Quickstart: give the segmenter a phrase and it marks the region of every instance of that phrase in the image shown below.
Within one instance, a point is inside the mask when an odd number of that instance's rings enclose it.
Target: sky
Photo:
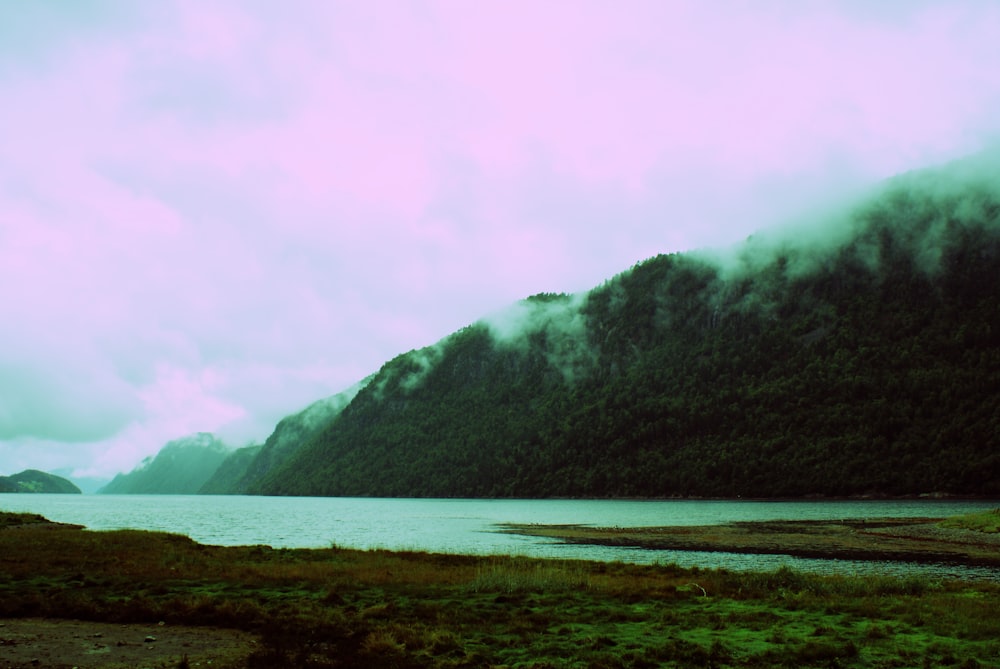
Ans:
[[[0,476],[31,468],[107,477],[130,469],[170,440],[199,431],[214,432],[236,447],[264,440],[280,418],[352,385],[398,354],[424,346],[536,292],[583,292],[653,254],[730,245],[766,226],[802,217],[896,173],[953,160],[996,144],[1000,126],[1000,3],[984,1],[634,0],[312,0],[161,0],[0,0]]]

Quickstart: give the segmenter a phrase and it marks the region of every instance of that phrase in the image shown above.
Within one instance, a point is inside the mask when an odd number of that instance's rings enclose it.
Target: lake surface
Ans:
[[[336,498],[151,495],[58,495],[0,494],[0,510],[39,513],[54,521],[81,524],[92,530],[131,529],[157,530],[187,535],[201,543],[223,545],[269,545],[274,547],[307,548],[337,546],[362,549],[377,548],[471,554],[511,554],[543,557],[650,563],[668,563],[715,568],[771,570],[783,565],[810,571],[852,573],[920,573],[1000,580],[1000,569],[938,565],[899,564],[806,559],[777,555],[749,555],[566,545],[547,539],[500,533],[501,523],[575,524],[622,527],[721,524],[730,522],[788,519],[810,520],[893,517],[942,517],[999,507],[1000,500],[810,501],[632,500],[505,500]]]

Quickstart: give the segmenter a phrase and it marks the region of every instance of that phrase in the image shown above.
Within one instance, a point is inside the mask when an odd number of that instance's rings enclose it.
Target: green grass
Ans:
[[[943,527],[966,529],[987,533],[996,533],[1000,532],[1000,508],[952,517],[944,520],[939,524]]]
[[[845,667],[1000,666],[1000,619],[995,614],[1000,585],[869,576],[818,576],[785,569],[762,573],[507,557],[479,557],[331,548],[311,550],[205,546],[177,535],[134,531],[103,532],[27,527],[0,533],[0,618],[44,616],[117,622],[164,621],[169,624],[214,625],[254,631],[261,639],[247,667],[577,667],[581,668],[722,667]]]
[[[590,588],[589,575],[583,563],[556,561],[542,561],[520,557],[498,556],[481,561],[477,567],[474,579],[470,587],[475,592],[521,593],[526,592],[560,592]]]
[[[10,512],[0,511],[0,528],[11,527],[35,523],[44,523],[48,522],[46,518],[38,514]]]

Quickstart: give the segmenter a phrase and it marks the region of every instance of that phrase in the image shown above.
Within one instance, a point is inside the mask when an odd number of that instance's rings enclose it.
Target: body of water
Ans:
[[[771,570],[784,565],[812,571],[852,573],[876,572],[915,573],[1000,580],[1000,569],[946,566],[804,559],[778,555],[750,555],[566,545],[551,540],[503,533],[498,528],[504,523],[575,524],[606,527],[622,527],[720,524],[737,521],[846,519],[896,517],[942,517],[999,507],[1000,500],[786,501],[670,500],[643,501],[621,500],[510,500],[327,498],[231,496],[0,494],[0,510],[39,513],[53,521],[80,524],[92,530],[141,529],[184,534],[201,543],[223,545],[266,545],[291,548],[343,547],[367,549],[374,548],[469,554],[511,554],[543,557],[650,563],[655,562],[714,568]]]

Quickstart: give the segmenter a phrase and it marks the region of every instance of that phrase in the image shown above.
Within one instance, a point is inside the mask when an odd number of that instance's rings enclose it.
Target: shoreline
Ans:
[[[638,548],[642,549],[759,554],[779,554],[807,558],[930,563],[946,563],[974,566],[1000,567],[1000,536],[967,529],[940,527],[941,518],[897,518],[822,520],[743,521],[718,525],[646,527],[591,527],[583,525],[502,524],[500,531],[515,534],[548,538],[568,543]]]
[[[127,666],[250,668],[291,666],[340,667],[551,667],[568,665],[601,667],[922,666],[994,666],[1000,657],[1000,620],[993,614],[1000,583],[873,574],[819,575],[784,568],[762,572],[494,555],[479,556],[339,548],[304,549],[206,545],[180,534],[139,530],[88,531],[46,521],[35,514],[0,513],[0,665],[5,667],[68,666],[116,668]],[[782,532],[810,539],[843,531],[813,522],[741,524],[727,530],[777,538]],[[934,523],[868,522],[864,532],[910,533]],[[993,534],[996,511],[963,518],[963,528],[980,516]],[[592,528],[561,526],[561,532],[594,532]],[[663,528],[639,528],[648,535]]]

